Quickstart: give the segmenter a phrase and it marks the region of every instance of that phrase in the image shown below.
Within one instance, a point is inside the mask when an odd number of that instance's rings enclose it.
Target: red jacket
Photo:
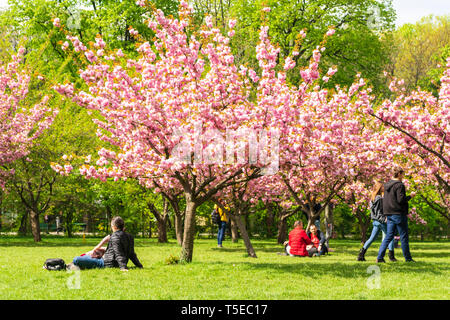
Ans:
[[[294,255],[307,256],[308,256],[308,253],[306,249],[306,246],[311,243],[310,239],[307,235],[305,231],[298,226],[298,227],[294,228],[289,234],[289,239],[290,253]]]

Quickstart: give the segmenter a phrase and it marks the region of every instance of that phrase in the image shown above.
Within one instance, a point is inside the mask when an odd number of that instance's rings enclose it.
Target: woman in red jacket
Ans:
[[[310,239],[303,228],[303,221],[296,221],[294,224],[294,228],[289,234],[289,241],[285,242],[286,246],[285,245],[286,253],[292,256],[309,256],[308,252],[306,248],[307,245],[312,244]]]

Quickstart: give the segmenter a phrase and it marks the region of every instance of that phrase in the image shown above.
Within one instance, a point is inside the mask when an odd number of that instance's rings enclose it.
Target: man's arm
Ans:
[[[102,239],[99,244],[95,247],[94,248],[92,251],[95,251],[99,249],[106,243],[110,241],[110,239],[111,235],[108,235]]]
[[[408,204],[407,203],[411,197],[407,196],[406,197],[406,192],[405,185],[402,183],[396,190],[396,194],[397,202],[402,205]]]
[[[141,268],[143,268],[143,266],[140,262],[134,250],[134,239],[130,234],[129,239],[130,237],[130,259],[136,267]]]

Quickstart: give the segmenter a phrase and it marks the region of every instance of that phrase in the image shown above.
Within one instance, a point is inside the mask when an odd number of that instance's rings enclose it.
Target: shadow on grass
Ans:
[[[314,260],[319,258],[308,258],[286,257],[288,259],[297,260],[297,262],[287,263],[286,262],[272,263],[232,262],[216,262],[227,269],[227,264],[231,270],[233,265],[238,265],[243,269],[253,272],[272,272],[281,276],[284,274],[288,275],[315,278],[321,278],[325,276],[343,278],[367,277],[370,275],[367,271],[370,266],[377,265],[374,263],[356,263],[352,264],[332,261],[328,262],[324,262],[324,258],[320,258],[320,262]],[[449,268],[447,263],[437,263],[419,262],[413,263],[397,262],[379,265],[381,273],[391,273],[426,275],[431,275],[436,276],[448,274]],[[217,264],[214,261],[212,264]]]
[[[431,246],[430,244],[416,243],[412,243],[410,247],[413,258],[450,258],[450,246],[448,242],[446,246],[443,242],[441,246],[437,245]],[[339,254],[352,255],[356,258],[360,249],[358,242],[350,243],[339,242],[337,243],[331,243],[332,254]],[[280,253],[284,252],[284,246],[271,243],[259,243],[253,247],[258,256],[258,252],[269,253]],[[214,247],[210,250],[217,252],[228,252],[232,253],[245,252],[245,248],[241,247],[226,247],[218,248]],[[376,257],[381,243],[373,243],[366,254],[366,257]],[[398,260],[403,259],[402,249],[400,247],[395,249],[395,254]]]

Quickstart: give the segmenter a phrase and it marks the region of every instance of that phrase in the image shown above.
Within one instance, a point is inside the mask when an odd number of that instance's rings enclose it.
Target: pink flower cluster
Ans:
[[[47,105],[49,97],[45,95],[40,102],[33,106],[27,106],[27,99],[30,76],[26,67],[21,67],[25,50],[22,46],[18,51],[18,54],[13,56],[11,61],[4,65],[0,65],[0,174],[0,187],[3,187],[6,179],[12,172],[7,167],[10,163],[27,155],[33,143],[51,124],[58,111],[50,109]]]

